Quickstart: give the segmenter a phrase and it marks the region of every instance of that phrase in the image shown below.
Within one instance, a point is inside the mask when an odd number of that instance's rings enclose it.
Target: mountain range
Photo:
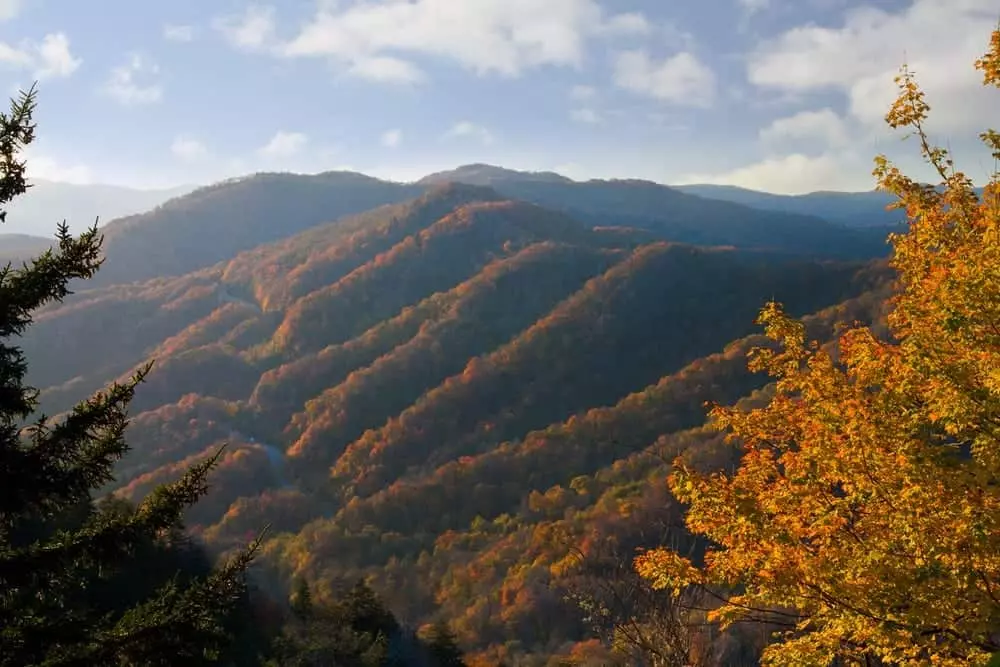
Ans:
[[[56,415],[153,358],[157,364],[134,400],[129,437],[133,449],[106,490],[135,500],[226,443],[210,494],[187,517],[190,530],[219,554],[235,548],[266,525],[272,526],[255,575],[263,588],[282,592],[299,575],[326,588],[341,580],[365,576],[398,616],[413,625],[446,620],[479,664],[544,664],[554,657],[597,650],[572,598],[592,584],[581,561],[658,545],[678,516],[662,481],[678,454],[705,468],[731,465],[735,451],[705,425],[705,402],[759,401],[769,379],[746,371],[745,352],[762,342],[753,318],[765,301],[776,298],[807,321],[810,335],[828,342],[842,321],[883,322],[892,275],[884,259],[889,228],[870,195],[843,195],[859,211],[852,225],[836,220],[822,197],[799,209],[725,200],[642,181],[573,181],[552,173],[526,173],[473,164],[402,185],[342,171],[315,175],[259,174],[198,189],[104,226],[107,264],[71,298],[43,309],[22,342],[44,412]]]
[[[180,186],[169,188],[143,189],[101,184],[78,184],[31,178],[29,190],[10,204],[8,220],[4,227],[4,233],[17,233],[49,238],[56,232],[56,225],[65,219],[76,234],[98,221],[102,223],[122,216],[145,212],[168,200],[191,192],[195,186]]]
[[[848,192],[822,191],[799,195],[779,195],[731,186],[695,184],[674,186],[679,191],[707,198],[727,201],[762,210],[777,211],[820,217],[828,221],[854,227],[881,227],[898,225],[905,222],[905,211],[886,209],[894,200],[894,196],[882,191]]]
[[[394,183],[351,172],[330,172],[313,175],[262,173],[201,187],[181,197],[167,198],[150,211],[117,217],[103,225],[107,263],[94,285],[107,285],[181,274],[207,267],[262,244],[282,239],[320,224],[417,197],[437,184],[450,182],[492,187],[501,196],[528,202],[567,214],[591,226],[638,229],[664,240],[705,245],[728,245],[780,252],[849,259],[874,257],[886,253],[885,238],[894,218],[886,216],[882,195],[842,193],[843,206],[833,208],[819,195],[801,204],[796,198],[743,191],[760,197],[736,197],[731,190],[718,191],[732,199],[753,199],[751,204],[693,195],[680,189],[637,180],[595,180],[579,182],[551,173],[520,172],[486,165],[471,165],[432,175],[413,183]],[[140,195],[166,198],[168,190]],[[10,219],[17,220],[18,209],[12,209]],[[129,202],[122,201],[115,210],[120,210]],[[134,203],[137,191],[128,191]]]

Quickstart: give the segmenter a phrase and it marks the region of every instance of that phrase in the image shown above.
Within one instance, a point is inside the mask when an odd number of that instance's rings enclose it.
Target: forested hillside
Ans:
[[[663,493],[646,489],[644,479],[663,470],[664,461],[649,457],[661,447],[700,449],[704,400],[733,401],[764,385],[764,379],[745,373],[742,359],[759,305],[775,297],[802,315],[845,303],[816,317],[816,328],[826,337],[844,315],[873,320],[888,274],[884,263],[802,258],[767,247],[701,247],[667,241],[653,229],[583,222],[566,213],[511,199],[486,186],[437,184],[418,197],[317,226],[186,275],[86,290],[65,304],[44,308],[23,343],[44,410],[57,414],[153,357],[157,364],[135,396],[128,436],[134,448],[107,489],[135,502],[228,442],[205,498],[187,513],[188,526],[213,549],[227,552],[268,524],[274,537],[265,543],[258,574],[261,585],[280,598],[296,580],[308,580],[321,600],[344,582],[364,577],[400,619],[414,626],[444,622],[457,632],[462,647],[489,665],[498,660],[538,660],[583,647],[590,632],[567,597],[582,575],[571,564],[573,547],[586,551],[613,532],[628,544],[656,546],[618,504],[639,502],[655,515]],[[267,195],[270,181],[249,179],[247,208]],[[143,238],[139,220],[108,239]],[[199,195],[215,198],[233,184]]]
[[[389,203],[398,202],[416,195],[419,190],[348,172],[330,172],[311,176],[267,173],[248,176],[200,188],[189,194],[166,202],[151,211],[114,220],[103,229],[107,261],[95,283],[99,285],[137,281],[163,276],[176,276],[232,258],[237,253],[271,241],[282,239],[314,226]]]

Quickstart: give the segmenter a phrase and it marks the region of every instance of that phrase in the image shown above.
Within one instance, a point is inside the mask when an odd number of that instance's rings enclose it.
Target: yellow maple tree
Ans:
[[[704,587],[722,601],[712,616],[723,623],[762,617],[785,627],[764,652],[765,665],[985,665],[1000,648],[1000,185],[996,170],[980,195],[969,177],[957,170],[948,152],[931,144],[924,126],[930,109],[911,72],[904,67],[897,81],[900,93],[885,119],[892,128],[908,128],[941,180],[936,186],[914,182],[881,155],[873,171],[882,189],[895,193],[909,220],[908,232],[890,236],[898,284],[889,318],[890,340],[879,340],[867,327],[853,326],[842,335],[835,353],[806,339],[804,326],[770,302],[758,319],[777,345],[752,352],[749,366],[775,376],[775,395],[767,406],[749,411],[714,406],[711,419],[744,449],[741,464],[733,474],[700,474],[678,463],[668,482],[674,495],[688,506],[686,526],[711,544],[701,564],[664,549],[644,553],[635,560],[638,572],[660,588]],[[977,64],[986,85],[1000,87],[1000,29]],[[1000,162],[1000,134],[988,129],[980,137]]]

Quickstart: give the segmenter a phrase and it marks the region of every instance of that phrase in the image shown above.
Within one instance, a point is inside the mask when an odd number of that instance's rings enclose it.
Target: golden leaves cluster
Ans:
[[[899,96],[885,118],[890,127],[909,129],[941,181],[935,186],[912,181],[884,157],[877,158],[874,172],[881,188],[897,194],[910,222],[907,233],[891,236],[898,287],[889,321],[890,340],[879,340],[867,327],[851,327],[832,348],[806,342],[803,326],[772,303],[762,311],[760,321],[776,346],[755,350],[749,364],[776,377],[775,396],[766,407],[747,411],[716,406],[711,413],[714,424],[744,448],[741,464],[733,474],[701,474],[679,465],[669,481],[672,492],[689,507],[686,525],[713,545],[699,566],[667,550],[650,551],[636,560],[637,571],[659,588],[680,590],[693,584],[727,592],[714,617],[724,622],[778,614],[788,627],[766,651],[765,662],[775,665],[880,664],[909,665],[981,665],[1000,650],[1000,225],[998,175],[994,173],[981,195],[967,176],[956,169],[948,152],[931,144],[924,127],[930,109],[912,73],[904,68],[897,80]],[[987,85],[1000,86],[1000,29],[993,34],[989,51],[977,64]],[[993,153],[1000,155],[1000,135],[989,129],[980,136]]]

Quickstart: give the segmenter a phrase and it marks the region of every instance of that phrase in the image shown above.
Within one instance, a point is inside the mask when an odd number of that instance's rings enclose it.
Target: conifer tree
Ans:
[[[464,667],[465,665],[462,652],[458,645],[455,635],[446,623],[439,621],[429,628],[424,639],[434,667]]]
[[[146,564],[136,561],[153,544],[165,547],[178,538],[182,512],[206,492],[206,478],[217,457],[195,466],[179,481],[159,488],[136,507],[94,501],[95,492],[113,479],[113,466],[129,449],[124,439],[128,405],[148,366],[124,384],[115,384],[82,403],[59,421],[36,415],[37,391],[25,385],[27,362],[16,343],[31,323],[34,310],[70,295],[70,282],[92,277],[101,264],[101,238],[95,225],[75,239],[64,223],[58,227],[55,247],[17,269],[9,265],[0,270],[0,665],[146,666],[216,664],[227,647],[227,618],[245,594],[245,570],[253,554],[254,544],[224,566],[201,577],[185,578],[168,573],[149,595],[124,607],[96,593],[115,589],[115,579]],[[9,112],[0,114],[0,210],[26,192],[25,165],[19,154],[35,138],[35,88],[12,100]],[[0,211],[0,221],[6,220],[6,209]]]
[[[290,597],[290,604],[291,610],[295,617],[301,621],[305,621],[311,618],[313,612],[312,595],[307,581],[303,578],[299,576],[294,582],[292,595]]]

